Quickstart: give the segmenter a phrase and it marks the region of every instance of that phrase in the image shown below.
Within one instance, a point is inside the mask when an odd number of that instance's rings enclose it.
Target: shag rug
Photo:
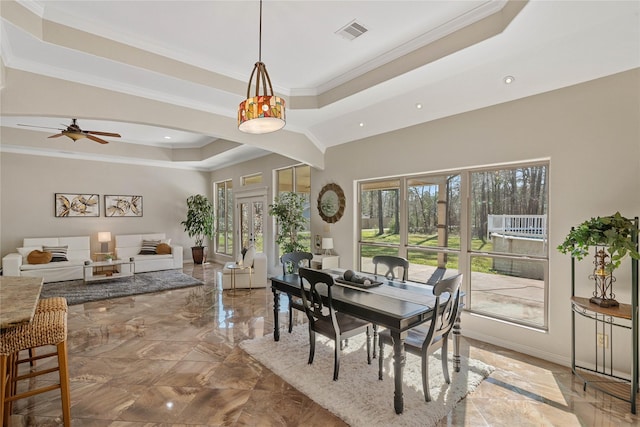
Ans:
[[[439,350],[430,356],[429,377],[432,402],[425,402],[423,392],[419,357],[407,353],[403,378],[404,410],[401,415],[396,415],[393,404],[394,388],[392,348],[385,345],[383,380],[378,380],[378,359],[373,359],[371,366],[366,363],[366,340],[364,335],[349,339],[348,346],[341,351],[339,381],[333,381],[333,341],[316,333],[316,350],[313,364],[308,365],[309,338],[307,325],[298,325],[291,334],[285,331],[281,333],[279,342],[275,342],[272,335],[241,342],[241,348],[310,398],[352,426],[372,427],[377,426],[433,426],[453,409],[455,405],[490,375],[495,368],[477,360],[461,357],[461,372],[453,372],[453,361],[449,360],[451,384],[447,385],[444,380]]]
[[[157,292],[172,289],[202,285],[202,282],[178,270],[167,270],[153,272],[139,273],[125,278],[91,282],[84,284],[82,280],[63,281],[44,284],[41,293],[41,298],[56,297],[66,297],[68,305],[72,305],[126,296]]]

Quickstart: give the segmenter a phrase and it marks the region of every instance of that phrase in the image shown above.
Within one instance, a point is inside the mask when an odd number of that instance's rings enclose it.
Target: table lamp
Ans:
[[[332,250],[334,246],[333,243],[333,239],[331,238],[322,238],[322,247],[325,251],[325,255],[332,255]]]
[[[104,253],[108,252],[108,247],[109,243],[111,240],[111,233],[109,232],[99,232],[98,235],[98,240],[101,244],[101,252]]]

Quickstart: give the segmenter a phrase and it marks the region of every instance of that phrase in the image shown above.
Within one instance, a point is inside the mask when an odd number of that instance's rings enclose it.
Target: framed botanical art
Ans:
[[[105,207],[105,217],[143,217],[143,200],[142,196],[120,195],[104,195]]]
[[[99,195],[95,194],[81,194],[55,193],[55,217],[97,217],[100,215],[99,202]]]

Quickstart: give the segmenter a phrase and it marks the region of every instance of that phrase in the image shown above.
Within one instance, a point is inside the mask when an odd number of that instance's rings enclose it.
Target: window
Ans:
[[[453,272],[463,272],[466,278],[466,309],[484,315],[542,329],[547,328],[547,278],[548,264],[547,225],[547,164],[530,164],[518,167],[466,170],[453,173],[414,176],[359,183],[360,234],[359,249],[360,271],[373,272],[372,257],[378,254],[404,256],[410,261],[409,278],[413,281],[426,283]],[[469,206],[464,206],[463,200],[469,200]]]
[[[228,255],[233,255],[233,202],[232,181],[229,180],[215,183],[216,205],[215,249],[216,253]]]
[[[252,185],[257,184],[261,184],[262,182],[262,174],[260,173],[256,173],[258,174],[254,174],[241,177],[241,185],[244,186]]]
[[[311,247],[310,230],[310,190],[311,186],[310,179],[311,168],[307,165],[299,165],[282,169],[276,171],[276,186],[278,194],[286,192],[294,192],[301,194],[305,197],[305,210],[304,215],[307,219],[307,224],[306,229],[298,233],[298,240],[309,252]]]
[[[547,309],[547,287],[548,255],[547,226],[547,166],[542,164],[519,167],[470,172],[470,230],[471,246],[469,250],[470,262],[470,282],[469,309],[474,312],[546,329]]]

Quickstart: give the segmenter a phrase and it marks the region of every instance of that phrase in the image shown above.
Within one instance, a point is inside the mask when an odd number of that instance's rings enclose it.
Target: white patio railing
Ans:
[[[492,233],[495,233],[514,236],[542,238],[547,239],[547,215],[488,215],[488,224],[487,237],[490,237]]]

